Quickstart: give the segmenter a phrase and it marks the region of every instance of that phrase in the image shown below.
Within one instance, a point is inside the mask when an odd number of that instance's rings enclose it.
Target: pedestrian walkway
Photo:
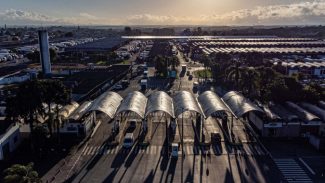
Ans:
[[[151,145],[146,148],[143,148],[139,146],[136,146],[132,149],[125,149],[121,146],[119,145],[117,146],[88,146],[82,151],[82,155],[84,156],[105,155],[112,155],[120,153],[129,154],[132,150],[132,153],[135,153],[151,155],[164,155],[166,152],[166,146],[161,146]],[[207,150],[211,152],[211,153],[215,152],[219,155],[234,155],[236,154],[246,156],[262,156],[266,155],[264,152],[260,151],[236,151],[229,153],[228,152],[225,148],[215,147],[211,147],[211,148]],[[184,151],[185,155],[199,155],[203,152],[201,148],[203,148],[201,146],[197,146],[185,145],[184,147]]]
[[[282,159],[274,159],[275,162],[277,166],[285,178],[288,183],[311,183],[313,182],[307,174],[301,167],[294,159],[290,158],[284,159],[284,158]]]

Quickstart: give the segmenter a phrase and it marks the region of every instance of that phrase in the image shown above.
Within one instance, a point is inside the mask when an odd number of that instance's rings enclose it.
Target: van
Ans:
[[[129,148],[133,146],[134,142],[134,138],[133,133],[126,133],[123,143],[123,147],[125,148]]]
[[[179,147],[177,143],[172,143],[171,152],[171,157],[174,158],[178,158],[178,155]]]

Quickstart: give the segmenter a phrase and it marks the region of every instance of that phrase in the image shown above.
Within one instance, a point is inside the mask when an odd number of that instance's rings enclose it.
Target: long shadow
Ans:
[[[151,171],[144,181],[144,183],[152,183],[154,179],[155,174],[153,169],[152,171],[151,169]]]
[[[175,174],[176,167],[177,163],[177,159],[171,159],[167,173],[167,176],[165,181],[166,183],[173,182]]]
[[[102,181],[105,183],[109,183],[113,182],[119,169],[120,168],[116,168],[114,169],[113,169],[111,173]]]
[[[224,183],[234,183],[235,182],[233,177],[231,171],[228,170],[230,169],[227,169],[225,177],[225,179]]]
[[[193,173],[190,171],[189,170],[185,179],[185,182],[194,182],[194,173]],[[202,182],[202,181],[201,180],[201,182]]]

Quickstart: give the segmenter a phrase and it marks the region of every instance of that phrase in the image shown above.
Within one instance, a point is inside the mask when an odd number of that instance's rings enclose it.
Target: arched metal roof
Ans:
[[[325,121],[325,110],[323,110],[323,109],[316,106],[312,104],[303,102],[302,104],[301,102],[301,106],[314,114],[319,117],[324,121]]]
[[[180,114],[181,114],[186,111],[193,111],[198,113],[204,116],[204,114],[201,109],[196,99],[190,92],[186,91],[181,91],[177,93],[173,98],[175,109],[175,114],[177,118]]]
[[[82,104],[75,110],[74,111],[69,117],[69,119],[78,120],[83,117],[86,113],[88,113],[93,101],[87,101]]]
[[[104,113],[110,117],[111,119],[114,118],[116,112],[123,99],[118,93],[113,92],[109,91],[104,93],[94,100],[92,105],[90,109],[90,111],[99,111]]]
[[[257,111],[262,112],[264,111],[261,109],[243,96],[243,95],[239,93],[234,91],[231,91],[227,93],[222,97],[223,100],[228,106],[237,118],[238,117],[242,117],[245,113],[253,111]]]
[[[206,117],[208,117],[212,115],[213,113],[221,111],[224,112],[229,111],[229,110],[221,99],[218,95],[211,91],[207,91],[203,93],[198,97],[199,104],[200,103]]]
[[[71,113],[72,115],[72,111],[73,113],[79,106],[80,105],[76,102],[74,101],[73,100],[70,104],[66,105],[62,108],[60,109],[59,114],[61,116],[64,118],[68,118]]]
[[[320,121],[320,118],[319,118],[313,114],[305,110],[299,106],[292,102],[286,102],[286,105],[296,114],[302,119],[308,122],[309,121]]]
[[[127,96],[122,102],[117,111],[117,113],[125,112],[130,111],[134,112],[140,116],[142,118],[144,118],[146,109],[147,102],[147,98],[140,92],[136,91],[133,92],[128,94]]]
[[[148,100],[146,110],[146,116],[150,113],[157,111],[161,111],[165,112],[174,118],[175,117],[174,110],[173,99],[166,93],[162,91],[158,91],[153,93],[148,97]]]

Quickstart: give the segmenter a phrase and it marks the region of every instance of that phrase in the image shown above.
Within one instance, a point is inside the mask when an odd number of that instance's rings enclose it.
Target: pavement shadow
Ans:
[[[234,179],[233,178],[232,173],[228,170],[230,169],[227,169],[225,177],[224,183],[235,183]]]
[[[166,179],[165,183],[166,182],[173,182],[174,180],[175,172],[177,163],[177,159],[171,159],[168,169]]]
[[[152,183],[154,181],[154,177],[155,175],[154,170],[151,170],[149,174],[144,181],[144,183]]]

